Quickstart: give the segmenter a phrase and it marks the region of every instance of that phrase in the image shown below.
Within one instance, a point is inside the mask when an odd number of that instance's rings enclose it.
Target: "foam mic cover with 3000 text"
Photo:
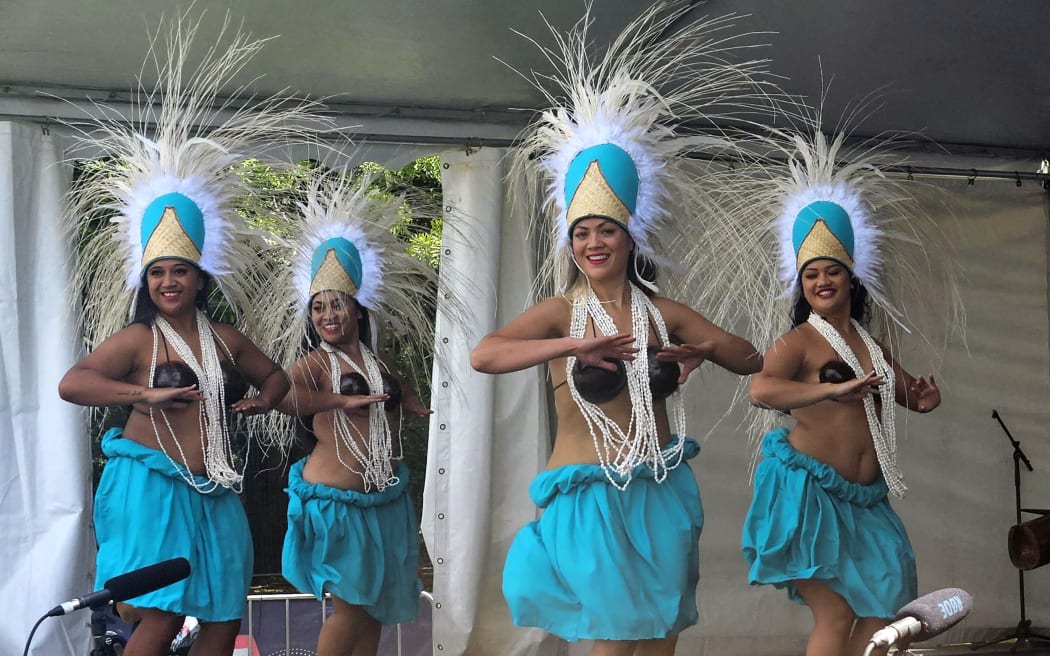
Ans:
[[[963,590],[956,588],[947,588],[927,594],[907,604],[899,610],[893,623],[875,633],[870,641],[877,646],[890,646],[902,640],[910,642],[920,642],[931,638],[944,632],[966,617],[972,606],[972,596]]]

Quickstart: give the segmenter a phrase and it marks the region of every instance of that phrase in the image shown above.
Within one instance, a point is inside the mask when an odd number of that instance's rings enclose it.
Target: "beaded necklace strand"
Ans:
[[[242,490],[243,468],[239,473],[232,465],[234,456],[226,416],[225,390],[222,383],[223,377],[216,342],[220,344],[233,364],[233,357],[228,348],[216,334],[205,314],[197,309],[196,318],[202,360],[197,359],[191,347],[163,316],[157,316],[152,325],[153,349],[147,385],[153,386],[159,351],[159,334],[163,336],[182,360],[196,375],[203,398],[198,404],[199,431],[206,475],[208,483],[200,485],[186,467],[186,458],[181,445],[163,409],[157,410],[175,443],[181,462],[175,460],[166,450],[157,425],[153,408],[149,408],[149,415],[158,445],[185,481],[200,493],[211,493],[220,487],[229,488],[239,494]],[[243,460],[246,466],[248,455],[247,451]]]
[[[903,476],[896,463],[895,409],[895,381],[893,369],[886,361],[881,348],[867,330],[857,321],[851,318],[851,323],[860,336],[867,349],[875,373],[883,377],[879,393],[882,399],[881,421],[876,411],[874,395],[866,395],[863,400],[866,417],[881,470],[891,493],[902,499],[907,489],[903,481]],[[858,378],[865,375],[858,358],[838,330],[816,312],[811,312],[808,321],[828,342],[843,361],[850,366]]]
[[[644,464],[652,470],[656,481],[660,484],[682,460],[685,431],[685,412],[680,390],[669,397],[672,432],[680,438],[673,447],[665,450],[661,448],[649,379],[647,353],[650,320],[654,324],[662,346],[670,345],[669,335],[660,311],[637,286],[628,282],[631,292],[631,328],[640,357],[624,362],[631,408],[630,421],[625,429],[606,415],[600,407],[584,399],[577,390],[572,374],[577,359],[574,355],[567,358],[566,373],[569,390],[587,424],[602,468],[611,484],[622,491],[631,483],[634,467]],[[572,338],[583,338],[588,318],[604,336],[612,336],[620,331],[592,289],[588,288],[586,295],[573,300],[569,334]]]
[[[391,462],[393,458],[393,442],[383,403],[369,404],[369,432],[367,439],[349,418],[345,410],[339,408],[334,415],[335,448],[337,458],[344,468],[362,477],[366,493],[374,489],[380,491],[399,482],[399,478],[394,474]],[[383,389],[382,371],[379,361],[369,349],[362,344],[360,350],[365,367],[363,371],[345,352],[323,341],[321,347],[328,355],[330,365],[332,392],[338,394],[340,390],[341,371],[339,359],[345,362],[368,382],[370,393],[381,394]],[[341,443],[360,466],[361,471],[344,459],[340,449]]]

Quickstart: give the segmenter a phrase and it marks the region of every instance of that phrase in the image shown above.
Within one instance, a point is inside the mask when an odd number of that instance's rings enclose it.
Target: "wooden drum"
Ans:
[[[1039,517],[1011,527],[1008,536],[1009,553],[1011,561],[1016,568],[1023,570],[1031,570],[1050,563],[1050,514],[1045,514]]]

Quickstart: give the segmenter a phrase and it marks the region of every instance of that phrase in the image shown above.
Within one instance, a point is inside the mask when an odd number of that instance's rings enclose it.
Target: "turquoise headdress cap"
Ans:
[[[796,267],[799,272],[807,263],[816,259],[829,258],[840,262],[852,270],[854,266],[854,231],[849,215],[843,207],[833,202],[823,200],[810,203],[802,208],[796,216],[792,230],[792,242],[796,257]]]
[[[603,217],[616,221],[627,231],[630,217],[635,213],[638,196],[639,180],[637,165],[625,150],[613,144],[605,143],[582,149],[570,163],[565,176],[566,220],[569,231],[581,219],[591,217]]]
[[[184,194],[173,192],[159,196],[149,203],[143,213],[140,230],[142,251],[141,270],[145,269],[156,260],[168,258],[178,258],[200,266],[205,240],[205,225],[202,211],[196,203]]]
[[[309,292],[310,297],[321,291],[329,290],[342,291],[352,296],[356,295],[362,281],[362,260],[358,248],[348,239],[341,237],[334,237],[325,240],[315,249],[311,258],[311,282]]]

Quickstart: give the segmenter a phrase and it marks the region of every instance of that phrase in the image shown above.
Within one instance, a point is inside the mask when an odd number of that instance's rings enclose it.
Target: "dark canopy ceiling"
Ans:
[[[750,14],[740,19],[741,31],[771,31],[758,39],[771,45],[766,51],[789,91],[818,98],[823,79],[832,81],[826,116],[835,117],[844,104],[880,87],[888,86],[884,108],[863,127],[868,134],[886,129],[916,131],[957,149],[1022,150],[1042,157],[1050,149],[1050,74],[1046,64],[1050,3],[1045,0],[817,0],[785,2],[766,0],[711,0],[694,8],[694,15]],[[347,114],[382,114],[516,126],[525,116],[507,109],[537,106],[539,94],[495,58],[524,69],[545,67],[537,49],[510,29],[545,38],[540,11],[556,26],[570,26],[583,12],[584,0],[351,0],[347,1],[197,0],[192,11],[207,10],[206,36],[212,35],[227,8],[254,36],[279,35],[253,62],[244,79],[265,75],[260,85],[268,91],[290,86],[316,96],[331,96]],[[37,102],[39,88],[74,95],[85,89],[127,92],[146,52],[148,31],[155,28],[162,13],[175,11],[170,0],[1,0],[0,5],[0,116],[47,114]],[[629,0],[594,0],[595,39],[608,39],[648,4]]]

